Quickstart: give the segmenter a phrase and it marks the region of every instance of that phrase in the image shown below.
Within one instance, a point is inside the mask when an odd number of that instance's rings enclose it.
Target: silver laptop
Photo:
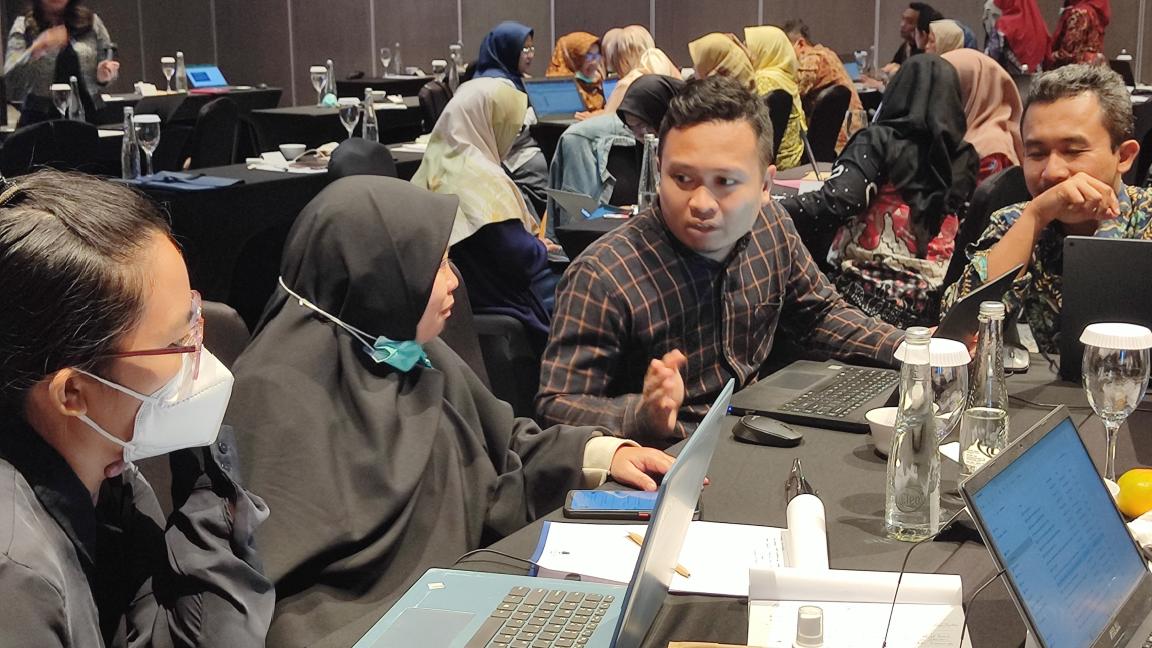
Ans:
[[[358,648],[410,648],[417,645],[456,648],[505,647],[515,645],[546,646],[586,646],[590,648],[639,648],[666,597],[686,534],[699,499],[701,486],[715,450],[734,387],[734,381],[729,381],[662,481],[649,527],[629,587],[551,579],[431,568],[353,647]]]
[[[1065,407],[1061,405],[964,482],[959,490],[998,567],[1003,570],[1011,593],[1023,619],[1039,645],[1045,648],[1110,648],[1142,646],[1152,632],[1152,574],[1099,475]]]

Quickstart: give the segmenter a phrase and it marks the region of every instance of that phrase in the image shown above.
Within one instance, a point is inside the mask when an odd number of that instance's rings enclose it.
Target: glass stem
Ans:
[[[1107,443],[1104,474],[1105,478],[1114,482],[1116,481],[1116,472],[1115,459],[1118,431],[1121,424],[1117,422],[1105,420],[1104,424],[1106,432],[1106,439]]]
[[[153,175],[152,162],[152,152],[145,150],[146,157],[147,171],[147,175]]]

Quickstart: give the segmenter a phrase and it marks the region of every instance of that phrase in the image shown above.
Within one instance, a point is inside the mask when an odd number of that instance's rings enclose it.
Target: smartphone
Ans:
[[[653,491],[571,490],[568,494],[564,509],[564,517],[575,518],[611,519],[628,520],[648,520],[655,506],[658,493]],[[694,519],[698,519],[698,508],[694,515]]]

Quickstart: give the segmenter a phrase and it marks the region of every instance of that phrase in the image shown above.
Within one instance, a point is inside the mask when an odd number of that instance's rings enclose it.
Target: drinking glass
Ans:
[[[172,92],[172,79],[175,73],[176,62],[175,58],[166,56],[161,58],[162,70],[166,80],[166,92]]]
[[[966,404],[968,388],[968,365],[959,366],[933,366],[932,371],[932,384],[934,395],[935,415],[937,419],[937,435],[941,441],[952,433],[960,424],[961,416]]]
[[[60,112],[61,118],[66,118],[68,105],[71,97],[71,88],[69,84],[63,83],[55,83],[50,86],[50,92],[53,103],[56,109]]]
[[[339,112],[339,116],[341,121],[348,133],[349,140],[360,118],[361,107],[360,100],[356,98],[345,97],[339,98],[337,103]]]
[[[153,175],[152,156],[159,143],[161,134],[161,124],[159,116],[152,114],[133,115],[133,124],[138,142],[146,155],[146,175]]]
[[[1083,385],[1093,410],[1101,419],[1106,430],[1107,452],[1103,476],[1113,482],[1116,478],[1115,455],[1118,430],[1126,419],[1142,400],[1149,384],[1149,349],[1114,349],[1085,344],[1083,357],[1082,374]]]
[[[382,65],[382,76],[388,76],[389,66],[392,60],[392,50],[388,47],[382,47],[379,51],[379,58]]]
[[[311,82],[312,86],[317,93],[317,105],[323,105],[323,100],[326,89],[327,68],[324,66],[311,66],[309,69]]]

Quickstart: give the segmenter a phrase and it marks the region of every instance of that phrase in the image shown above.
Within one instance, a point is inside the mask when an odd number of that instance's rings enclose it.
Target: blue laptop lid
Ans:
[[[573,79],[556,79],[554,80],[529,80],[525,83],[532,107],[537,115],[566,114],[573,114],[586,110]]]
[[[213,65],[195,65],[187,67],[187,74],[189,83],[192,88],[206,88],[223,87],[228,85],[218,67]]]
[[[603,93],[606,98],[610,97],[616,88],[619,82],[619,78],[610,78],[603,81]]]

